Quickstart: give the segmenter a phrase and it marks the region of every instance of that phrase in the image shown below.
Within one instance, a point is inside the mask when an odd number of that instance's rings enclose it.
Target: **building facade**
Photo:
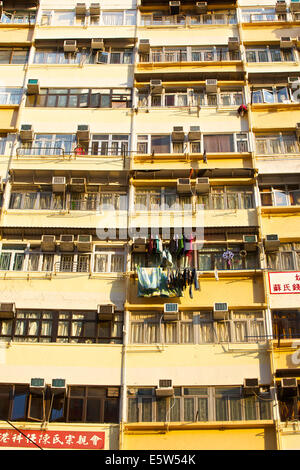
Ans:
[[[4,1],[0,3],[0,174],[1,178],[0,263],[0,448],[59,448],[120,450],[191,449],[275,450],[300,449],[299,405],[300,267],[300,2],[247,0],[211,2],[148,0],[123,0],[79,3],[72,0]]]

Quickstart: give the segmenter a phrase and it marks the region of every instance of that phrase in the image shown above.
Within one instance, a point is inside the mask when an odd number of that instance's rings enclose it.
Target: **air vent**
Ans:
[[[271,235],[266,235],[264,242],[265,250],[268,251],[274,251],[278,250],[279,246],[280,246],[280,242],[279,238],[277,234],[269,234]]]
[[[251,395],[259,393],[259,388],[258,379],[256,378],[246,378],[245,380],[244,378],[243,389],[243,394],[246,395]]]
[[[183,130],[183,127],[175,126],[177,127],[173,127],[173,131],[171,135],[172,141],[175,142],[183,142],[185,138],[185,134]]]
[[[199,193],[205,193],[209,192],[210,185],[209,182],[209,178],[205,177],[201,177],[203,178],[196,178],[195,188],[198,194]]]
[[[159,382],[159,384],[155,391],[157,397],[170,397],[174,396],[174,390],[172,382],[172,380],[166,379],[160,379]]]
[[[98,305],[98,319],[101,320],[112,321],[114,320],[115,310],[115,305],[111,304],[100,304],[102,305]]]
[[[217,91],[218,83],[217,79],[207,79],[205,83],[206,88],[206,92],[209,93],[216,93]]]
[[[221,320],[225,318],[227,313],[228,313],[228,304],[225,302],[216,302],[218,303],[214,303],[214,308],[213,313],[214,319]]]
[[[29,79],[27,83],[27,93],[30,95],[39,94],[40,88],[39,84],[39,80],[37,79]]]
[[[52,188],[53,192],[64,192],[66,187],[66,178],[61,176],[54,176],[52,179]]]
[[[67,251],[69,252],[74,250],[74,235],[67,235],[65,234],[60,236],[60,242],[59,247],[61,251]]]
[[[190,130],[188,134],[188,140],[191,141],[199,141],[201,139],[200,126],[190,126]]]
[[[104,40],[99,38],[97,39],[92,39],[91,42],[91,49],[95,50],[99,50],[103,51],[105,46],[104,45]]]
[[[141,53],[149,53],[150,49],[150,43],[149,39],[140,39],[139,44],[138,51]]]
[[[100,14],[100,3],[91,3],[90,6],[90,16],[99,16]]]
[[[164,308],[163,319],[166,321],[175,321],[179,319],[179,315],[178,304],[176,303],[166,303],[165,305],[164,303]]]
[[[77,3],[75,8],[75,12],[77,16],[82,16],[86,15],[87,11],[87,8],[85,3]]]
[[[75,40],[65,40],[64,43],[64,52],[76,52],[77,48],[77,41]]]
[[[0,318],[3,319],[10,319],[15,317],[16,311],[15,303],[1,303],[0,306]]]
[[[61,393],[65,393],[67,388],[66,385],[66,379],[56,378],[51,380],[51,389],[52,393],[56,394]]]
[[[92,251],[92,235],[78,235],[77,238],[77,247],[78,251],[83,252],[88,252]]]
[[[31,124],[22,124],[20,130],[20,137],[21,141],[33,141],[34,137],[34,133],[33,128]]]
[[[146,238],[142,238],[135,237],[137,238],[133,238],[133,240],[132,251],[136,253],[143,253],[147,251],[147,242]]]
[[[178,179],[177,180],[177,192],[180,193],[187,193],[185,194],[191,193],[191,182],[189,178],[180,178]]]
[[[157,79],[153,79],[151,80],[150,81],[150,87],[151,93],[161,93],[163,88],[162,84],[162,80]]]
[[[51,252],[55,250],[55,235],[42,235],[41,243],[41,247],[42,251],[51,251]]]
[[[30,391],[36,393],[42,393],[45,389],[46,386],[45,379],[41,378],[31,378],[30,383]]]
[[[89,141],[90,137],[90,134],[89,125],[78,125],[77,130],[77,137],[78,141]]]

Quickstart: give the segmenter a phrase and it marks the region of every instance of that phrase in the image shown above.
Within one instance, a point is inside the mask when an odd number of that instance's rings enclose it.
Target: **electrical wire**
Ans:
[[[39,448],[41,450],[45,450],[41,447],[35,442],[27,436],[10,422],[11,421],[5,420],[6,422],[18,432],[21,434],[28,440],[33,444]]]

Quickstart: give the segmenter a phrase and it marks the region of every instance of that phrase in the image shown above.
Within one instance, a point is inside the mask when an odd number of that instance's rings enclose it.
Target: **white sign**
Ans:
[[[270,294],[300,294],[300,272],[294,271],[287,271],[283,272],[268,272],[269,282],[269,286]]]

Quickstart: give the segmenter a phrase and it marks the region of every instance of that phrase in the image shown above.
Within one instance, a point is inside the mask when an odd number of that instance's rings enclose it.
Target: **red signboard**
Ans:
[[[8,430],[0,429],[0,447],[38,448],[37,445],[44,449],[86,449],[91,450],[93,449],[98,450],[104,448],[105,432],[68,431],[48,431],[22,430],[22,433],[15,430]],[[25,437],[26,435],[30,440]]]
[[[281,272],[268,272],[269,282],[269,286],[270,294],[300,294],[300,272],[294,271],[285,271]]]

